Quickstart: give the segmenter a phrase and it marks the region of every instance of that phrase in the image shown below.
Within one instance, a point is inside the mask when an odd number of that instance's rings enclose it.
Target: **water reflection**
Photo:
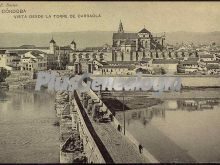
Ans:
[[[207,98],[205,99],[197,98],[195,99],[177,99],[163,100],[163,103],[152,107],[140,109],[130,110],[126,110],[126,127],[144,147],[148,148],[149,152],[152,154],[162,162],[171,162],[177,160],[181,162],[189,162],[189,160],[195,160],[199,162],[220,162],[220,103],[220,99],[211,99]],[[123,112],[117,112],[116,116],[122,123],[123,119]]]
[[[14,90],[10,91],[0,91],[0,124],[1,128],[0,135],[0,162],[3,163],[55,163],[59,162],[59,128],[52,125],[57,120],[54,109],[54,100],[55,98],[53,93],[48,93],[47,91],[43,91],[37,92],[29,90]]]
[[[219,104],[219,100],[215,99],[202,99],[204,100],[196,99],[192,100],[181,100],[177,101],[178,107],[178,109],[190,111],[193,111],[198,110],[196,111],[203,110],[211,110],[209,109],[213,110],[214,108],[214,106],[218,106]]]
[[[127,124],[129,125],[132,120],[137,120],[144,124],[142,125],[147,125],[153,118],[154,117],[165,118],[165,109],[163,108],[150,108],[152,109],[142,110],[138,111],[138,110],[133,111],[131,110],[126,112],[126,116]]]
[[[6,91],[8,90],[2,89],[0,89],[0,101],[6,101]]]
[[[165,100],[163,104],[159,105],[149,108],[142,109],[138,110],[132,110],[126,111],[126,116],[127,124],[129,125],[132,120],[137,120],[141,122],[144,125],[148,124],[154,118],[158,118],[165,119],[166,115],[166,111],[185,111],[185,110],[189,112],[194,111],[196,111],[213,110],[215,106],[216,107],[219,106],[220,101],[217,99],[187,99],[183,100]],[[120,113],[117,114],[120,115]]]

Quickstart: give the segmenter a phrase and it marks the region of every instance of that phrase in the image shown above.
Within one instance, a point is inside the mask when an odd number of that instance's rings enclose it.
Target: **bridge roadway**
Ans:
[[[116,130],[110,122],[106,123],[102,123],[96,122],[93,120],[92,116],[86,114],[88,117],[96,133],[104,145],[101,147],[105,147],[108,153],[107,155],[110,155],[114,163],[146,163],[151,162],[145,157],[139,153],[139,150],[131,141]],[[84,112],[86,112],[83,106],[81,101],[77,103],[77,104],[81,104],[77,106],[80,107],[84,109]],[[81,99],[78,93],[76,97],[74,98],[77,99],[77,96],[82,101],[82,97]]]

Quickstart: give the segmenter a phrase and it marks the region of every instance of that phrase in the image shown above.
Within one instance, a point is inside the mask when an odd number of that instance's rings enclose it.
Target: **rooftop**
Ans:
[[[193,61],[199,61],[199,58],[197,57],[189,57],[188,60]]]
[[[122,44],[127,45],[136,45],[136,42],[131,40],[127,40],[124,42],[122,42]]]
[[[29,49],[33,49],[37,47],[34,45],[23,45],[18,48]]]
[[[103,69],[108,68],[124,68],[131,69],[135,69],[135,66],[129,65],[103,65],[102,69],[103,67]]]
[[[6,53],[10,56],[18,56],[18,54],[14,52],[13,52]]]
[[[142,58],[141,62],[148,62],[153,59],[149,58]]]
[[[142,29],[142,30],[137,33],[146,33],[150,34],[150,32],[145,28]]]
[[[176,59],[153,59],[152,63],[155,64],[177,64],[178,62],[178,60]]]
[[[70,43],[72,44],[76,44],[76,42],[74,40]]]
[[[8,53],[13,53],[20,54],[24,54],[30,51],[31,50],[9,50]]]
[[[57,49],[55,50],[74,50],[69,46],[59,46],[55,48]]]
[[[38,58],[44,58],[41,56],[46,54],[45,53],[41,51],[37,50],[33,50],[26,53],[29,53],[35,57]]]
[[[208,63],[206,64],[211,63],[218,63],[219,65],[220,61],[218,60],[214,60],[216,61],[205,61],[205,63]]]
[[[6,50],[0,50],[0,54],[5,54]]]
[[[13,59],[12,62],[19,62],[21,60],[19,59]]]
[[[50,42],[51,43],[55,44],[56,43],[53,38],[52,38]]]
[[[201,53],[200,58],[213,58],[214,56],[210,54],[202,54]]]
[[[86,47],[86,48],[82,50],[84,51],[99,51],[103,49],[103,47]]]
[[[214,65],[210,64],[211,65],[207,65],[206,67],[208,70],[213,69],[219,69],[219,66],[218,65]]]
[[[197,65],[198,64],[197,61],[185,60],[186,61],[181,61],[180,64],[182,64],[189,65],[187,64],[192,65]]]
[[[108,61],[107,63],[110,65],[127,65],[138,64],[138,62],[136,61]]]
[[[137,33],[113,33],[113,39],[137,39],[138,37]]]

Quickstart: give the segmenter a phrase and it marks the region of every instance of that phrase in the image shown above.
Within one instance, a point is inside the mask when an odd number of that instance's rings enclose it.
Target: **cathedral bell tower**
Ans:
[[[73,40],[71,43],[70,48],[71,46],[71,50],[72,48],[75,52],[76,50],[76,42]]]
[[[118,31],[118,33],[124,33],[123,25],[122,24],[121,19],[120,21]]]
[[[49,45],[49,49],[51,54],[55,54],[56,43],[53,38],[52,36],[52,38]]]

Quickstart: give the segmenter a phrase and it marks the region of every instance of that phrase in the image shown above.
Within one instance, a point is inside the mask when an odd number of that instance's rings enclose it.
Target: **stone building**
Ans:
[[[76,51],[76,44],[74,40],[69,44],[71,45],[63,46],[58,46],[53,38],[53,36],[49,44],[48,59],[48,69],[65,69],[67,65],[70,61],[69,60],[70,54],[75,51]]]
[[[20,59],[18,55],[19,54],[9,52],[6,50],[0,50],[0,67],[6,68],[8,70],[16,70],[20,67],[18,65]]]
[[[133,61],[138,60],[136,56],[140,52],[145,52],[142,54],[146,54],[149,52],[153,50],[157,51],[162,51],[164,48],[165,35],[160,37],[154,37],[151,32],[144,28],[138,32],[136,33],[125,33],[123,27],[122,22],[120,22],[118,31],[117,33],[113,33],[113,43],[112,47],[113,47],[112,57],[112,61]]]
[[[21,70],[24,71],[26,70],[31,71],[36,71],[47,70],[47,60],[46,53],[36,50],[35,50],[27,52],[23,55],[22,55],[20,63]]]

